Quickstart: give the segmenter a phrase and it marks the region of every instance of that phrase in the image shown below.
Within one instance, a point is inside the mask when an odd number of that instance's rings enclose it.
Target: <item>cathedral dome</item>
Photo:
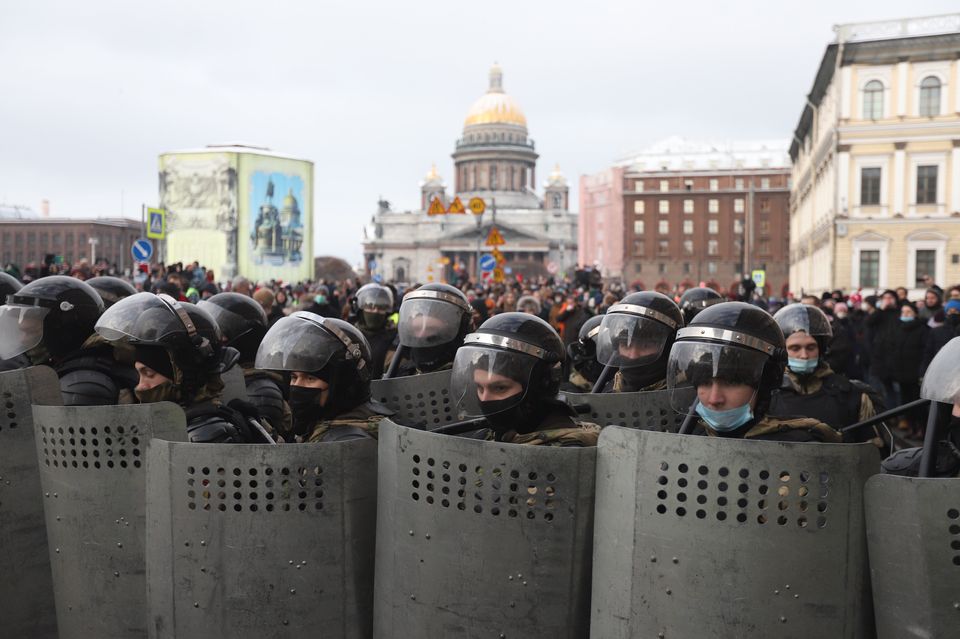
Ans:
[[[525,116],[516,101],[504,92],[502,86],[502,69],[495,63],[490,72],[490,86],[487,92],[471,105],[464,123],[465,127],[487,124],[505,124],[518,126],[526,128],[527,124]]]

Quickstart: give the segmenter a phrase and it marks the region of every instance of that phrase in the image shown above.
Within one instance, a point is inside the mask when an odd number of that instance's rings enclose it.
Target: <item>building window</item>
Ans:
[[[744,227],[744,223],[742,219],[734,219],[734,234],[742,234]]]
[[[670,204],[669,200],[659,200],[659,212],[662,214],[669,213],[669,204]]]
[[[683,205],[683,212],[686,214],[690,214],[694,212],[694,201],[691,199],[685,199]]]
[[[659,234],[664,235],[669,234],[669,220],[660,220],[658,227]]]
[[[633,244],[633,249],[634,255],[639,256],[643,256],[645,253],[645,245],[643,240],[635,240]]]
[[[642,271],[642,264],[637,262],[634,266],[634,270],[636,274],[640,274]]]
[[[686,274],[690,274],[691,270],[691,266],[689,262],[684,262],[683,265],[683,273]]]
[[[667,180],[660,180],[659,186],[661,192],[668,192],[669,190],[669,181]]]
[[[879,274],[880,250],[860,250],[860,288],[879,288]]]
[[[716,274],[717,272],[717,266],[716,262],[708,262],[707,265],[707,269],[709,274]]]
[[[743,178],[736,178],[735,181],[735,189],[738,190],[743,190],[744,188],[744,182]]]
[[[743,198],[734,198],[734,213],[743,213],[745,206]]]
[[[764,238],[759,241],[759,253],[762,255],[769,255],[770,251],[770,243],[768,239]]]
[[[770,225],[769,220],[765,219],[761,219],[759,223],[759,230],[761,235],[765,235],[769,234],[770,230]]]
[[[878,80],[872,80],[865,85],[863,92],[863,118],[876,120],[883,117],[883,98],[884,88],[882,83]]]
[[[880,205],[881,174],[881,168],[877,167],[861,168],[861,205]]]
[[[766,197],[762,197],[764,198],[760,198],[760,211],[765,213],[770,211],[770,199]]]
[[[636,200],[634,203],[634,212],[637,214],[643,214],[645,211],[645,201],[641,200]]]
[[[708,255],[718,255],[718,240],[708,240]]]
[[[498,187],[498,177],[497,166],[493,164],[489,166],[489,186],[490,190],[496,190]]]
[[[634,231],[635,235],[644,235],[644,220],[634,220]]]
[[[688,179],[684,181],[684,187],[686,191],[693,191],[694,181],[690,179]]]
[[[919,116],[932,117],[940,114],[941,81],[935,76],[928,76],[922,80],[920,87]]]
[[[715,191],[719,190],[719,180],[714,178],[709,180],[709,190],[711,191]]]
[[[693,240],[683,240],[683,250],[685,255],[693,255]]]
[[[917,185],[916,204],[933,204],[937,203],[937,180],[938,166],[934,165],[930,166],[917,166]]]
[[[763,189],[769,189],[770,187],[770,182],[769,178],[761,178],[761,184],[760,188]]]
[[[708,234],[715,235],[719,233],[719,223],[717,219],[708,220]]]
[[[658,243],[658,254],[665,255],[669,253],[669,240],[660,240]]]
[[[919,249],[915,251],[915,288],[926,288],[927,284],[924,277],[936,277],[936,259],[937,251],[932,249]]]
[[[719,199],[710,199],[708,202],[708,209],[709,213],[719,213]]]
[[[664,274],[666,270],[666,265],[663,263],[659,263],[658,266],[658,270],[659,274]]]
[[[639,192],[643,192],[644,190],[644,184],[643,180],[637,180],[635,183],[635,191]]]
[[[693,220],[683,220],[683,233],[688,235],[693,234],[694,230],[694,225]]]

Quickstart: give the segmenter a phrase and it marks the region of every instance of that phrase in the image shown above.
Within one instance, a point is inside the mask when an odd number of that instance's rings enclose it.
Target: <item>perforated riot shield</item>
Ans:
[[[630,428],[668,432],[677,432],[684,421],[684,415],[677,413],[671,406],[669,389],[658,391],[613,393],[561,393],[565,400],[575,407],[588,406],[580,412],[583,419],[603,426],[610,425],[618,425]]]
[[[369,439],[335,443],[284,445],[184,444],[153,441],[148,458],[148,503],[147,564],[150,638],[332,637],[369,638],[372,625],[376,506],[377,443]]]
[[[371,391],[373,399],[387,406],[396,413],[391,417],[396,423],[426,430],[433,430],[457,420],[455,404],[451,402],[449,387],[450,383],[451,371],[447,370],[430,373],[388,379],[374,380],[371,384]]]
[[[379,433],[379,476],[374,636],[378,638],[439,637],[523,637],[528,639],[587,636],[589,620],[589,588],[596,449],[524,446],[475,440],[409,429],[384,420]]]
[[[637,637],[842,637],[850,639],[872,636],[873,627],[863,514],[863,486],[868,477],[879,470],[879,456],[871,445],[770,442],[676,435],[611,427],[601,433],[598,455],[591,636],[606,639]]]
[[[230,368],[221,374],[221,379],[224,383],[223,398],[224,403],[228,403],[234,399],[240,399],[244,401],[248,401],[244,376],[242,368],[238,365],[235,365]]]
[[[0,373],[0,400],[4,403],[0,418],[0,576],[0,634],[12,637],[56,637],[56,619],[41,487],[34,437],[31,403],[59,405],[62,401],[57,374],[46,366]]]
[[[953,639],[960,637],[960,478],[921,479],[877,474],[868,481],[866,491],[866,517],[875,614],[879,639],[889,639],[923,637]]]
[[[145,466],[146,446],[151,437],[183,441],[186,436],[185,416],[179,406],[168,402],[140,405],[73,407],[34,406],[36,453],[39,459],[60,639],[123,638],[146,635],[145,530]]]

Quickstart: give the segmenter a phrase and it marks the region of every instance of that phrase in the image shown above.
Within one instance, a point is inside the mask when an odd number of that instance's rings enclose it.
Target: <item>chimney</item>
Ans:
[[[41,213],[42,217],[46,218],[50,218],[50,201],[45,198],[41,200]]]

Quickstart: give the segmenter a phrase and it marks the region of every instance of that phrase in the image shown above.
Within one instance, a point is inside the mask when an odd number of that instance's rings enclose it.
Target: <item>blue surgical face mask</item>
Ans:
[[[799,359],[790,357],[788,360],[788,366],[790,370],[797,374],[809,374],[813,372],[817,369],[819,358],[803,359]]]
[[[753,412],[749,402],[741,407],[728,410],[713,410],[700,403],[697,404],[695,411],[710,427],[719,432],[729,432],[737,429],[753,419]]]
[[[911,322],[917,319],[913,316],[901,316],[899,321],[906,322]]]

